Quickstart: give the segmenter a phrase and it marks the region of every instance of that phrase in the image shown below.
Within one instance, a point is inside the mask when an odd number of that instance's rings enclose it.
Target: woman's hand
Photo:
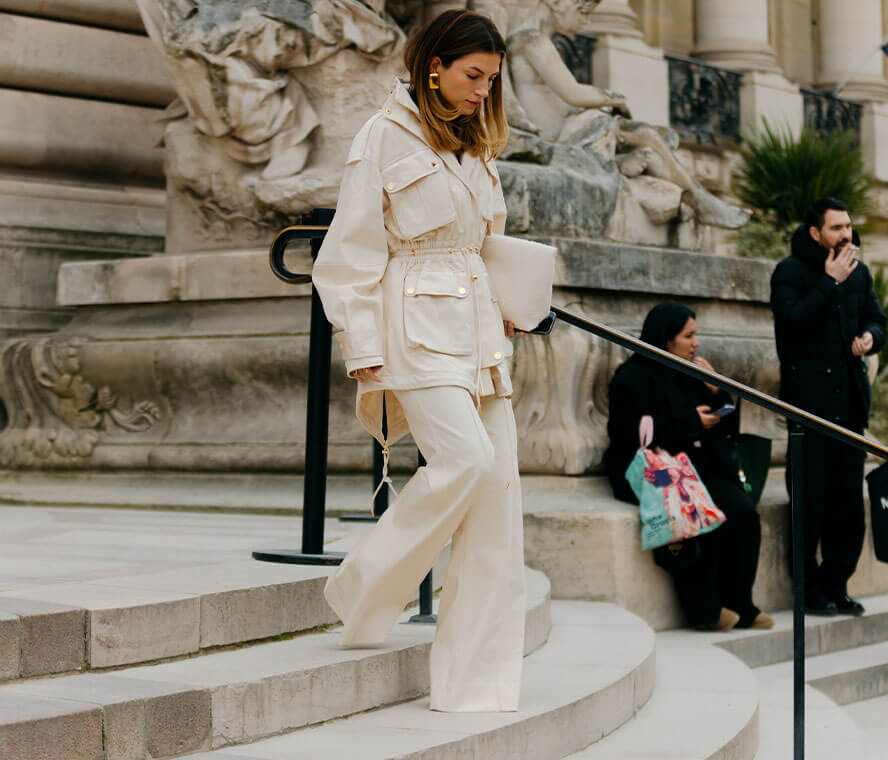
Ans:
[[[504,319],[503,323],[505,335],[509,338],[513,338],[517,336],[521,336],[525,335],[525,333],[516,329],[514,323],[513,323]]]
[[[712,372],[716,372],[709,362],[702,357],[696,355],[693,361],[694,364]],[[720,391],[718,387],[704,381],[705,386],[713,393],[716,394]]]
[[[381,382],[380,371],[382,369],[382,365],[378,365],[371,367],[357,369],[350,373],[350,377],[354,378],[360,382],[365,382],[371,379],[377,382]]]
[[[710,413],[712,408],[707,405],[696,406],[699,417],[705,429],[708,430],[715,426],[721,419],[718,415]]]

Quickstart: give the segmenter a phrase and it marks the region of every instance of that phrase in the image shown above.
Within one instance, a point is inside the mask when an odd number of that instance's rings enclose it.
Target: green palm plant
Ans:
[[[868,197],[873,182],[864,168],[863,155],[853,132],[819,133],[805,127],[796,138],[787,127],[776,129],[764,118],[762,127],[755,132],[744,136],[744,144],[740,151],[741,161],[735,180],[735,193],[740,200],[754,209],[757,215],[770,219],[779,227],[800,223],[808,206],[817,198],[828,195],[842,199],[857,217],[870,211]]]
[[[803,220],[806,209],[817,198],[827,195],[843,199],[857,219],[871,211],[869,196],[873,181],[865,170],[862,153],[853,132],[819,133],[805,127],[796,138],[787,125],[777,129],[764,118],[759,129],[744,135],[744,144],[740,151],[741,161],[734,177],[734,194],[754,211],[752,221],[735,233],[733,240],[739,255],[774,259],[786,256],[788,243],[794,229]]]

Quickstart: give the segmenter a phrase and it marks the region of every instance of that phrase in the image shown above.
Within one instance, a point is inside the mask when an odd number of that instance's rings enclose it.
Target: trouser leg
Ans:
[[[817,549],[824,527],[824,513],[828,481],[835,476],[827,452],[828,438],[806,429],[803,446],[803,496],[805,527],[805,537],[804,556],[806,587],[806,595],[810,596],[823,589],[820,569],[817,559]],[[788,450],[786,475],[788,488],[791,496],[791,485],[793,461]],[[792,557],[791,542],[788,557],[790,563],[790,573]],[[794,528],[790,523],[790,539],[794,536]]]
[[[711,544],[712,534],[706,535],[683,541],[677,554],[673,555],[669,546],[661,547],[654,550],[654,558],[658,565],[670,573],[681,608],[690,627],[704,627],[716,623],[720,615],[721,604],[717,581],[716,554]]]
[[[517,463],[517,437],[510,399],[489,397],[484,399],[481,418],[494,448],[494,467],[474,493],[471,504],[453,538],[452,552],[439,606],[437,631],[431,654],[431,708],[444,711],[496,711],[517,710],[523,658],[525,617],[523,562],[523,539],[521,493]]]
[[[837,441],[829,440],[827,445],[830,476],[827,480],[822,531],[820,541],[822,561],[820,573],[824,589],[829,595],[845,593],[848,579],[853,575],[862,550],[865,530],[863,483],[865,453]]]
[[[722,606],[730,608],[740,615],[739,627],[749,626],[760,611],[754,604],[752,598],[752,589],[756,576],[761,540],[760,518],[752,501],[739,484],[721,479],[706,479],[705,484],[716,505],[722,510],[727,520],[712,533],[712,546],[717,556],[718,585]]]

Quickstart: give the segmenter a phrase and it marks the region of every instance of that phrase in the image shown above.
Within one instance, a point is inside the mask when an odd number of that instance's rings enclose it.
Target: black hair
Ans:
[[[823,226],[827,210],[848,211],[847,207],[841,200],[828,196],[824,196],[814,201],[806,211],[804,223],[806,229],[813,227],[820,230]]]
[[[696,317],[695,312],[681,304],[673,302],[664,302],[652,308],[645,318],[640,336],[642,341],[649,343],[661,349],[666,350],[667,342],[675,339],[690,319]]]

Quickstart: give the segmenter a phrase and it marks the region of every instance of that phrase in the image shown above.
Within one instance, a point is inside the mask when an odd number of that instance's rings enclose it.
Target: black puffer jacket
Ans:
[[[863,428],[868,420],[871,392],[865,366],[861,358],[853,355],[851,347],[854,338],[868,330],[875,342],[870,353],[879,352],[886,339],[886,320],[873,289],[873,281],[869,269],[861,261],[844,283],[838,284],[825,273],[826,251],[810,235],[804,224],[793,235],[790,256],[779,262],[771,278],[771,305],[774,316],[776,343],[781,365],[780,397],[813,413],[839,423]],[[859,244],[855,231],[854,242]]]
[[[660,365],[636,354],[618,368],[609,386],[609,406],[608,429],[610,444],[604,456],[604,464],[616,497],[624,501],[638,503],[625,477],[625,472],[639,447],[639,423],[642,415],[652,415],[654,424],[654,436],[650,447],[664,449],[673,455],[684,452],[689,456],[704,484],[711,476],[737,482],[736,439],[739,415],[735,412],[728,415],[711,430],[705,430],[696,407],[705,404],[714,410],[733,399],[724,390],[714,394],[700,381]]]

